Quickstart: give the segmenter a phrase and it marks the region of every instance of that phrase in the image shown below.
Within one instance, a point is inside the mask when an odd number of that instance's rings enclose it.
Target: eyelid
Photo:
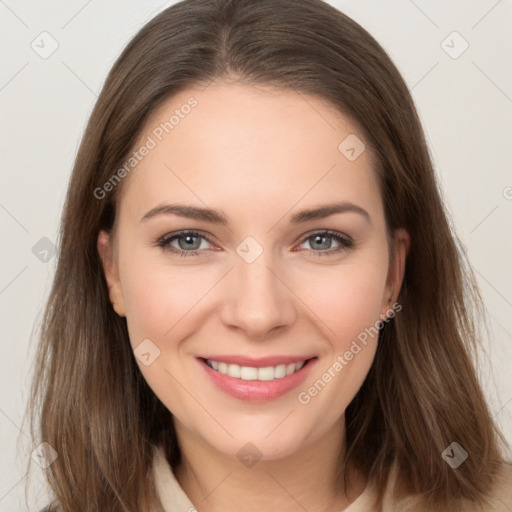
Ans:
[[[156,245],[160,245],[161,247],[165,249],[169,246],[170,242],[174,240],[188,235],[198,237],[205,239],[208,243],[213,244],[215,243],[210,239],[210,234],[207,233],[201,230],[193,229],[186,229],[168,233],[164,235],[156,240]],[[184,252],[193,254],[195,252],[204,252],[204,248],[203,250],[197,249],[199,250],[183,251],[180,252]],[[178,249],[176,249],[176,253],[181,251]]]
[[[302,242],[311,237],[315,235],[319,235],[326,234],[335,237],[341,238],[348,243],[354,243],[354,240],[349,236],[344,233],[334,230],[325,228],[323,229],[314,229],[307,232],[303,234],[298,238],[296,243],[298,242]]]

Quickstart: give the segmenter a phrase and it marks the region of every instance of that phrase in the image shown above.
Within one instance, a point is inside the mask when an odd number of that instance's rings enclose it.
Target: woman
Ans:
[[[380,45],[354,21],[320,0],[184,0],[161,12],[134,37],[113,67],[92,113],[76,161],[63,214],[58,267],[45,315],[32,396],[33,432],[46,448],[48,480],[55,498],[47,510],[172,511],[254,510],[363,511],[414,510],[512,510],[512,473],[502,448],[505,441],[493,421],[478,382],[471,356],[479,341],[471,307],[481,305],[471,270],[459,251],[442,202],[418,116],[404,81]]]

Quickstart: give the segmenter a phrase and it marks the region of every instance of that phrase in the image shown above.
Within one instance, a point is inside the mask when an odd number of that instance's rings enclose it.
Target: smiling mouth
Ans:
[[[236,364],[229,364],[224,362],[201,358],[200,359],[213,370],[233,378],[250,381],[269,381],[281,379],[293,374],[299,371],[311,361],[318,357],[314,357],[299,362],[286,364],[279,364],[274,366],[260,367],[243,366]]]

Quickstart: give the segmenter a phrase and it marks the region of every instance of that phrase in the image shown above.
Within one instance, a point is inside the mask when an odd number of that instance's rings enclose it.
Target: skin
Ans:
[[[364,140],[356,126],[321,99],[287,90],[218,81],[206,87],[184,90],[157,109],[143,128],[137,146],[193,94],[199,103],[138,165],[125,181],[113,235],[100,231],[97,242],[115,311],[126,317],[132,348],[149,338],[161,353],[148,367],[136,360],[150,387],[172,413],[184,461],[174,471],[179,482],[199,512],[216,511],[321,511],[342,510],[362,492],[367,481],[357,473],[346,495],[334,480],[337,458],[346,448],[344,411],[363,382],[375,356],[377,336],[369,337],[367,345],[306,405],[297,401],[298,392],[309,389],[363,331],[388,315],[401,287],[410,236],[399,229],[392,240],[396,254],[395,264],[390,266],[384,211],[368,145],[359,158],[350,162],[337,147],[351,133]],[[318,355],[318,361],[304,384],[278,399],[256,403],[235,399],[213,385],[194,359],[206,353],[254,355]],[[165,202],[221,209],[229,220],[228,226],[163,214],[141,222],[144,213]],[[298,225],[289,224],[289,217],[300,210],[342,200],[357,204],[369,213],[371,222],[355,212],[340,213]],[[183,258],[155,245],[160,237],[184,229],[202,230],[207,238],[193,239],[201,254]],[[252,236],[264,251],[250,264],[235,251],[246,236]],[[318,240],[310,233],[330,229],[353,239],[354,247],[332,253],[341,244],[334,239]],[[250,441],[262,455],[252,468],[242,464],[236,453]],[[184,238],[172,241],[174,249],[188,251]]]

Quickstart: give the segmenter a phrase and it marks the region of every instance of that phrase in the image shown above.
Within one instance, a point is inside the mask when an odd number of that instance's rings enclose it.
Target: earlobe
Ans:
[[[114,254],[113,241],[110,234],[103,230],[101,230],[98,235],[97,242],[97,249],[102,265],[109,292],[110,301],[112,304],[114,309],[119,316],[125,316],[124,309],[124,303],[121,284],[117,267],[117,262],[115,261]]]

